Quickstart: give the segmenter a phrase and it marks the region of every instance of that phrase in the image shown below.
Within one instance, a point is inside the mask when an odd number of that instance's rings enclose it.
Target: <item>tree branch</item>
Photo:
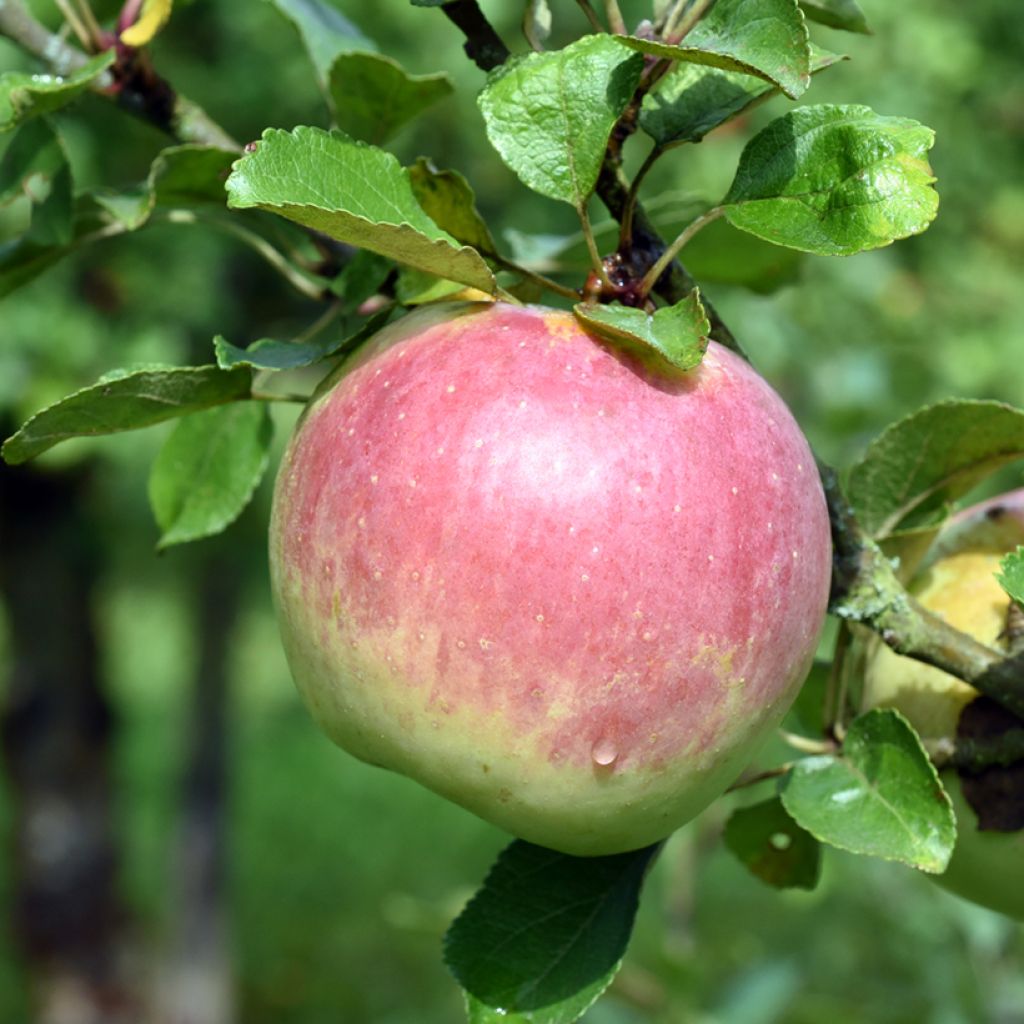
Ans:
[[[503,64],[510,56],[509,49],[488,21],[476,0],[453,0],[441,6],[441,10],[466,36],[464,51],[482,71],[489,71]]]
[[[110,74],[101,76],[94,85],[96,91],[117,101],[122,108],[164,131],[178,142],[204,144],[232,150],[241,149],[238,143],[197,105],[177,92],[153,70],[144,54],[118,45],[118,59]],[[21,0],[3,0],[0,4],[0,33],[46,64],[58,75],[68,75],[83,66],[88,60],[88,56],[51,31],[33,17]]]
[[[917,602],[900,583],[891,563],[876,543],[865,534],[839,487],[835,471],[822,465],[820,469],[832,526],[833,546],[833,572],[830,610],[840,618],[864,624],[879,634],[882,640],[897,653],[936,667],[972,685],[1020,718],[1024,718],[1024,653],[1007,657],[958,630]]]

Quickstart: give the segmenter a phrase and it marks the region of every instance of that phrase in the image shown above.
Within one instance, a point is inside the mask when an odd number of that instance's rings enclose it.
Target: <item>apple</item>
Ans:
[[[782,401],[743,360],[713,342],[698,369],[660,377],[587,332],[571,313],[509,304],[461,303],[424,307],[381,331],[314,395],[287,450],[276,484],[270,535],[272,582],[287,657],[299,690],[316,720],[333,740],[360,759],[401,772],[523,839],[575,855],[598,855],[635,849],[660,840],[701,810],[733,781],[786,711],[809,668],[824,615],[830,579],[830,530],[820,483],[807,442]]]
[[[1024,542],[1024,490],[1019,490],[972,507],[957,515],[941,533],[909,588],[920,602],[954,626],[998,650],[1003,644],[1010,599],[994,577],[1002,557]],[[943,771],[942,780],[953,801],[958,827],[958,838],[951,862],[943,875],[931,877],[948,889],[975,903],[1024,921],[1024,832],[979,831],[977,814],[964,797],[960,779],[954,770]],[[898,655],[879,643],[873,641],[866,658],[862,698],[863,711],[878,706],[896,708],[906,716],[928,746],[934,746],[954,739],[962,712],[979,695],[973,687],[937,669]]]

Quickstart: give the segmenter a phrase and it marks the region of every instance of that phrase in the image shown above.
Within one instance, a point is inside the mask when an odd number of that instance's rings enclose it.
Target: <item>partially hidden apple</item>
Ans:
[[[941,534],[909,587],[920,602],[952,625],[998,650],[1004,644],[1010,600],[995,577],[1002,556],[1024,542],[1024,490],[1018,490],[972,507],[953,518]],[[953,801],[959,835],[947,872],[932,878],[951,891],[975,903],[1024,920],[1024,831],[979,830],[978,815],[965,798],[960,778],[954,770],[943,771],[942,780]],[[928,746],[947,743],[955,739],[962,714],[980,696],[973,687],[939,670],[895,653],[874,641],[866,658],[862,699],[863,710],[879,706],[896,708],[906,716]]]
[[[663,838],[713,800],[733,781],[787,709],[809,668],[826,607],[830,573],[830,531],[820,483],[806,441],[782,401],[744,361],[713,342],[699,367],[679,377],[658,376],[586,332],[571,313],[509,304],[463,303],[424,307],[381,331],[320,389],[296,429],[276,482],[270,541],[272,579],[286,653],[299,690],[315,718],[335,742],[365,761],[401,772],[524,839],[571,854],[598,855],[635,849]]]

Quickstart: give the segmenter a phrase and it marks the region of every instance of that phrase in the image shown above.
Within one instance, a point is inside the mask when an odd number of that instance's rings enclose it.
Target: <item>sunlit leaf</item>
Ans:
[[[878,115],[865,106],[824,106],[800,108],[773,121],[744,148],[733,184],[723,201],[726,217],[735,226],[774,243],[824,255],[846,255],[883,246],[926,229],[939,208],[933,174],[926,155],[934,140],[934,132],[912,120]]]
[[[643,59],[628,52],[607,35],[588,35],[560,51],[533,53],[510,60],[493,72],[479,98],[489,140],[507,164],[528,187],[544,195],[580,207],[594,190],[611,130],[633,94],[643,67]]]
[[[301,126],[293,131],[267,130],[257,148],[237,162],[227,184],[230,206],[237,208],[258,208],[273,212],[346,243],[358,246],[431,274],[465,284],[492,295],[496,288],[493,275],[478,252],[459,243],[436,225],[418,204],[407,172],[391,154],[339,133]]]

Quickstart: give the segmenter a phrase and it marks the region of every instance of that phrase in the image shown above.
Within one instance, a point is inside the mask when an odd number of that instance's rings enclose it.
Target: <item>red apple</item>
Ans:
[[[701,810],[733,781],[786,710],[808,670],[827,604],[831,539],[823,495],[807,443],[782,401],[744,361],[713,342],[698,369],[674,379],[659,378],[585,331],[571,313],[503,304],[465,303],[422,308],[383,330],[313,399],[290,445],[276,485],[270,544],[273,585],[289,663],[305,702],[330,737],[358,758],[402,772],[522,838],[572,854],[597,855],[637,848],[661,839]]]

